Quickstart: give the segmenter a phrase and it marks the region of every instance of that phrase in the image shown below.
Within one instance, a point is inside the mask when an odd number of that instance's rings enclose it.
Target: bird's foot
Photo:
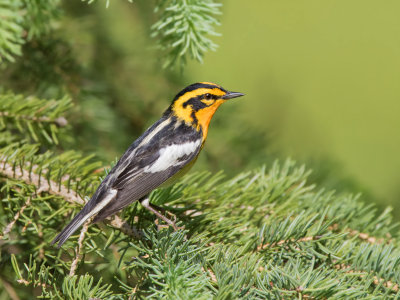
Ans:
[[[149,206],[155,210],[156,210],[162,213],[164,216],[169,215],[171,217],[172,217],[174,223],[175,223],[177,219],[176,215],[170,212],[162,207],[159,206],[151,203],[149,203]]]
[[[176,232],[178,229],[183,229],[183,227],[177,227],[175,223],[177,219],[175,215],[169,212],[164,209],[153,204],[152,204],[147,200],[148,201],[143,201],[141,202],[142,206],[157,216],[156,223],[156,224],[159,230],[160,229],[170,226],[172,226]],[[167,223],[169,225],[162,225],[158,224],[158,219],[160,219]],[[172,221],[160,212],[162,212],[165,214],[167,214],[173,217],[173,221]]]
[[[176,217],[174,221],[172,221],[166,218],[161,220],[163,220],[168,224],[159,224],[159,220],[162,218],[156,218],[155,223],[157,225],[157,229],[159,230],[167,228],[170,226],[174,228],[175,231],[182,230],[186,228],[183,226],[177,226],[175,222],[176,221]]]

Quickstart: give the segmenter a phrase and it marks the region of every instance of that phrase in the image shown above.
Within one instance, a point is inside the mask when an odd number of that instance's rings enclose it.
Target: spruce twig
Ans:
[[[14,138],[18,137],[17,133],[22,137],[28,137],[37,142],[46,141],[50,144],[58,144],[59,127],[66,127],[68,123],[67,119],[63,115],[72,105],[71,99],[66,96],[58,100],[50,99],[43,99],[32,96],[27,96],[8,92],[4,94],[0,93],[0,129],[13,132]]]
[[[187,62],[187,56],[202,63],[204,53],[208,51],[216,51],[217,45],[207,36],[218,36],[219,34],[215,31],[214,27],[220,24],[214,16],[221,14],[220,10],[221,4],[217,3],[212,0],[173,0],[171,1],[159,1],[155,11],[160,13],[159,19],[152,27],[152,36],[159,37],[158,46],[166,53],[165,58],[164,67],[170,67],[176,64],[182,66]]]
[[[257,248],[257,251],[264,250],[270,247],[280,246],[284,244],[286,244],[290,242],[304,242],[315,241],[321,238],[321,236],[308,236],[298,239],[293,239],[293,238],[289,240],[281,240],[275,243],[268,243],[261,245],[260,244]]]
[[[13,219],[10,223],[6,225],[5,229],[3,231],[2,235],[0,235],[0,240],[2,240],[12,229],[14,225],[24,211],[31,203],[31,198],[29,197],[27,201],[25,203],[15,215]]]
[[[371,244],[380,244],[384,243],[388,241],[392,238],[390,234],[388,232],[385,236],[389,239],[387,240],[383,239],[385,238],[379,238],[371,235],[367,233],[359,232],[361,231],[350,228],[346,228],[346,232],[348,232],[351,237],[355,236],[361,240],[367,242]],[[329,230],[335,231],[335,232],[339,231],[339,224],[336,223],[330,226],[329,225]]]
[[[72,262],[69,274],[69,276],[74,276],[75,274],[76,269],[80,259],[81,259],[81,252],[83,247],[83,243],[85,235],[88,229],[89,223],[90,225],[90,219],[83,224],[79,237],[78,242],[78,244],[76,248],[76,255],[73,261]]]
[[[77,194],[77,192],[70,190],[65,186],[59,184],[52,180],[43,180],[39,175],[17,167],[15,169],[12,164],[8,163],[6,159],[1,159],[0,164],[1,168],[0,171],[4,176],[24,181],[25,183],[34,185],[38,191],[45,191],[51,194],[59,196],[66,200],[67,202],[75,204],[84,205],[85,203],[81,196]],[[125,234],[131,237],[136,238],[136,239],[141,237],[137,230],[133,228],[124,220],[117,216],[114,216],[112,220],[107,221],[112,227],[121,231]],[[38,166],[34,166],[34,168],[38,168]]]
[[[9,296],[12,300],[20,300],[19,296],[18,295],[12,285],[8,282],[3,279],[2,278],[1,282]]]
[[[373,275],[373,284],[377,286],[381,284],[392,291],[397,293],[399,290],[399,284],[391,281],[386,281],[382,278],[377,277],[379,276]],[[362,279],[370,275],[368,272],[355,270],[349,265],[343,264],[338,264],[334,266],[337,269],[343,270],[347,273],[362,273],[358,276]]]
[[[27,120],[42,123],[40,122],[53,123],[60,127],[65,127],[68,123],[67,119],[64,117],[59,117],[54,119],[46,116],[38,117],[34,116],[22,115],[14,115],[6,111],[1,112],[0,110],[0,118],[3,117],[7,117],[22,120]]]
[[[63,185],[59,185],[59,184],[52,180],[46,180],[42,179],[39,175],[33,172],[29,172],[29,170],[25,170],[21,168],[15,167],[12,164],[8,163],[6,159],[0,159],[0,166],[2,166],[0,172],[7,177],[16,179],[24,181],[25,183],[34,185],[38,191],[45,191],[52,194],[59,196],[63,198],[68,202],[83,205],[85,204],[85,201],[75,192],[69,189]],[[33,166],[32,169],[38,169],[38,166]]]

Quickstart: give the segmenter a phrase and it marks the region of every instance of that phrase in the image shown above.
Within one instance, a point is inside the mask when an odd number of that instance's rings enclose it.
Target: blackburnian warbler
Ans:
[[[101,183],[92,197],[83,208],[51,243],[58,243],[58,248],[87,220],[93,217],[92,222],[97,222],[102,220],[122,209],[137,200],[147,209],[176,229],[175,224],[159,212],[156,207],[149,202],[148,193],[161,186],[166,186],[188,171],[196,160],[206,140],[209,125],[212,117],[219,106],[229,99],[245,95],[237,92],[229,92],[217,84],[206,82],[201,82],[190,85],[177,94],[173,101],[161,118],[147,130],[135,141],[131,145]]]

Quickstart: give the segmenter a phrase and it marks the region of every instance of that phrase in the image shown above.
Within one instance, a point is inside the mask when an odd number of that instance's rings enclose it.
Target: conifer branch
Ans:
[[[125,234],[135,239],[141,239],[142,237],[142,233],[134,226],[133,225],[129,225],[129,223],[121,218],[117,215],[115,215],[110,221],[106,221],[113,227],[121,231]]]
[[[204,53],[211,50],[212,51],[216,50],[217,46],[208,36],[210,35],[215,36],[220,35],[215,31],[214,27],[219,24],[215,16],[221,14],[220,9],[221,4],[217,3],[212,0],[172,0],[168,1],[159,1],[155,11],[160,14],[159,19],[152,27],[153,32],[152,37],[159,37],[158,46],[167,54],[164,63],[164,67],[170,67],[176,64],[183,66],[186,62],[188,56],[202,63]]]
[[[361,231],[353,229],[349,228],[346,228],[346,232],[348,232],[351,237],[357,236],[360,240],[367,242],[371,244],[381,244],[391,240],[392,238],[389,232],[386,234],[387,240],[381,237],[381,238],[376,237],[371,235],[367,233],[359,232]],[[335,223],[329,227],[329,230],[337,232],[339,231],[339,224]]]
[[[357,230],[349,229],[346,230],[349,232],[350,236],[356,236],[361,240],[367,242],[371,244],[375,244],[377,243],[381,244],[385,242],[385,239],[383,238],[379,238],[372,236],[371,235],[367,233],[363,233]],[[388,232],[388,237],[390,240],[390,235]]]
[[[40,36],[50,31],[53,20],[57,19],[60,14],[59,0],[41,1],[32,1],[28,0],[14,1],[0,0],[1,13],[0,20],[0,63],[5,61],[14,62],[16,57],[22,54],[22,46],[26,41]]]
[[[209,269],[208,267],[207,271],[211,281],[215,283],[217,282],[217,279],[215,274],[210,267]],[[204,268],[202,268],[202,271],[205,272]]]
[[[68,202],[73,204],[84,205],[85,202],[81,196],[76,192],[69,189],[65,186],[58,183],[52,180],[46,180],[40,177],[39,175],[8,163],[6,159],[0,159],[0,173],[7,177],[16,179],[24,181],[25,183],[34,185],[37,189],[37,191],[44,191],[54,195],[60,196]],[[137,230],[131,227],[128,223],[115,215],[111,221],[107,221],[112,227],[121,231],[125,234],[131,237],[136,238],[140,238],[140,235]],[[37,166],[33,166],[33,170],[39,167]]]
[[[268,248],[272,248],[276,246],[281,246],[288,243],[292,243],[297,242],[295,243],[302,242],[306,242],[319,240],[323,236],[308,236],[299,239],[295,239],[293,238],[289,240],[281,240],[277,242],[272,243],[268,243],[261,245],[257,246],[257,251],[259,251],[264,250]]]
[[[67,119],[62,115],[73,106],[70,97],[64,97],[59,100],[53,100],[41,99],[34,97],[26,97],[20,94],[9,93],[0,94],[0,129],[14,130],[14,134],[18,131],[21,136],[26,136],[37,142],[43,140],[51,144],[58,143],[57,133],[59,127],[65,127],[68,123]]]
[[[83,225],[79,235],[78,244],[76,248],[76,255],[73,261],[72,262],[69,274],[69,276],[71,276],[75,275],[75,272],[78,264],[81,257],[81,252],[83,247],[83,243],[85,235],[88,229],[89,223],[90,225],[90,219],[83,224]]]
[[[26,30],[27,34],[26,38],[29,40],[33,38],[37,38],[44,34],[48,33],[51,29],[53,21],[59,18],[61,14],[60,0],[37,1],[25,0],[21,9],[25,11],[24,18],[24,29]]]
[[[23,28],[21,25],[23,18],[19,13],[19,3],[16,1],[12,1],[2,0],[0,3],[2,10],[2,16],[0,16],[0,62],[1,64],[4,60],[12,62],[15,61],[14,56],[22,54],[21,47],[24,41],[22,37],[23,33]]]
[[[3,279],[1,279],[1,282],[9,296],[12,300],[20,300],[20,299],[18,295],[13,287],[10,283]]]
[[[27,120],[36,122],[40,123],[44,122],[49,123],[53,123],[60,127],[65,127],[68,123],[67,119],[64,117],[59,117],[54,119],[47,117],[39,117],[23,115],[15,115],[11,114],[8,112],[1,112],[0,110],[0,118],[5,117],[13,118],[21,120]]]
[[[315,192],[305,184],[305,170],[293,167],[288,163],[283,168],[275,164],[270,170],[264,169],[239,175],[233,179],[222,181],[220,175],[209,176],[204,173],[188,175],[170,189],[156,190],[150,196],[151,202],[157,204],[166,203],[185,225],[186,231],[174,231],[170,228],[159,230],[145,218],[135,222],[146,228],[140,240],[122,238],[112,232],[103,250],[87,245],[96,245],[97,237],[93,239],[82,229],[75,252],[69,262],[59,258],[54,249],[44,249],[44,257],[39,251],[35,251],[33,263],[21,254],[12,262],[20,283],[42,287],[44,296],[50,297],[61,290],[56,286],[52,291],[49,286],[56,268],[68,275],[63,283],[62,291],[68,290],[70,297],[74,298],[84,289],[95,292],[97,287],[93,283],[93,277],[76,276],[78,266],[87,262],[111,265],[128,276],[135,274],[136,282],[118,279],[126,297],[134,293],[137,297],[197,299],[202,297],[206,299],[213,298],[236,299],[246,297],[252,299],[271,299],[296,297],[306,299],[319,299],[341,297],[364,298],[368,296],[380,297],[384,295],[389,299],[399,292],[398,273],[400,262],[396,239],[383,244],[378,243],[378,237],[387,237],[387,229],[382,229],[390,216],[365,213],[366,208],[354,197],[333,196],[329,193]],[[99,166],[75,156],[77,163],[58,171],[72,156],[67,154],[64,158],[40,154],[25,146],[17,154],[14,145],[2,151],[4,156],[0,163],[0,170],[5,163],[14,168],[9,170],[10,176],[20,175],[19,171],[41,176],[43,181],[49,184],[41,191],[56,190],[53,195],[57,195],[58,184],[70,182],[71,189],[78,193],[73,197],[88,193],[74,183],[77,179],[88,182],[90,186],[97,182],[94,172]],[[33,197],[31,206],[26,208],[24,213],[26,224],[31,220],[34,228],[45,235],[53,235],[53,224],[58,224],[57,217],[64,215],[68,208],[59,208],[48,220],[31,218],[28,213],[43,209],[42,203]],[[41,238],[32,237],[18,241],[20,246],[41,244]],[[22,189],[20,195],[12,194],[11,203],[18,204],[31,189]],[[133,205],[126,209],[128,214],[138,216],[142,213],[140,206]],[[54,206],[43,210],[42,216],[54,211]],[[26,153],[34,153],[25,159],[25,163],[20,158]],[[100,291],[107,291],[107,285],[99,285]],[[18,263],[27,266],[18,271]],[[117,260],[125,266],[119,269]],[[14,191],[15,184],[12,180],[10,185]],[[376,237],[376,242],[372,243],[371,237]],[[360,233],[367,233],[359,238]]]
[[[29,197],[27,201],[25,203],[15,215],[13,219],[5,228],[0,236],[0,241],[11,231],[15,223],[16,223],[20,216],[24,211],[31,203],[31,198]]]
[[[399,292],[399,284],[391,281],[387,281],[375,275],[373,275],[373,284],[377,286],[380,285],[380,284],[396,293]],[[334,265],[336,269],[343,270],[347,273],[361,273],[358,277],[363,278],[370,276],[369,272],[363,271],[355,270],[349,265],[343,263],[341,264]]]
[[[37,174],[28,170],[24,170],[23,168],[8,163],[6,159],[1,159],[0,164],[1,168],[0,171],[4,176],[24,181],[25,183],[34,185],[38,191],[42,192],[43,191],[59,196],[63,198],[68,202],[76,204],[84,205],[86,203],[76,192],[69,189],[63,185],[61,185],[52,180],[47,180],[42,178]],[[40,167],[35,164],[32,169],[37,169]]]

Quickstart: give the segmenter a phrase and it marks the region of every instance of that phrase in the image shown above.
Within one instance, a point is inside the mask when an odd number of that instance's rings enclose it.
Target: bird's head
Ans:
[[[173,115],[177,117],[179,120],[183,121],[187,124],[192,126],[198,130],[202,129],[206,137],[207,134],[208,126],[212,117],[219,106],[223,103],[230,99],[245,95],[237,92],[232,92],[228,91],[216,84],[208,82],[201,82],[190,85],[177,94],[172,103],[170,109]]]

